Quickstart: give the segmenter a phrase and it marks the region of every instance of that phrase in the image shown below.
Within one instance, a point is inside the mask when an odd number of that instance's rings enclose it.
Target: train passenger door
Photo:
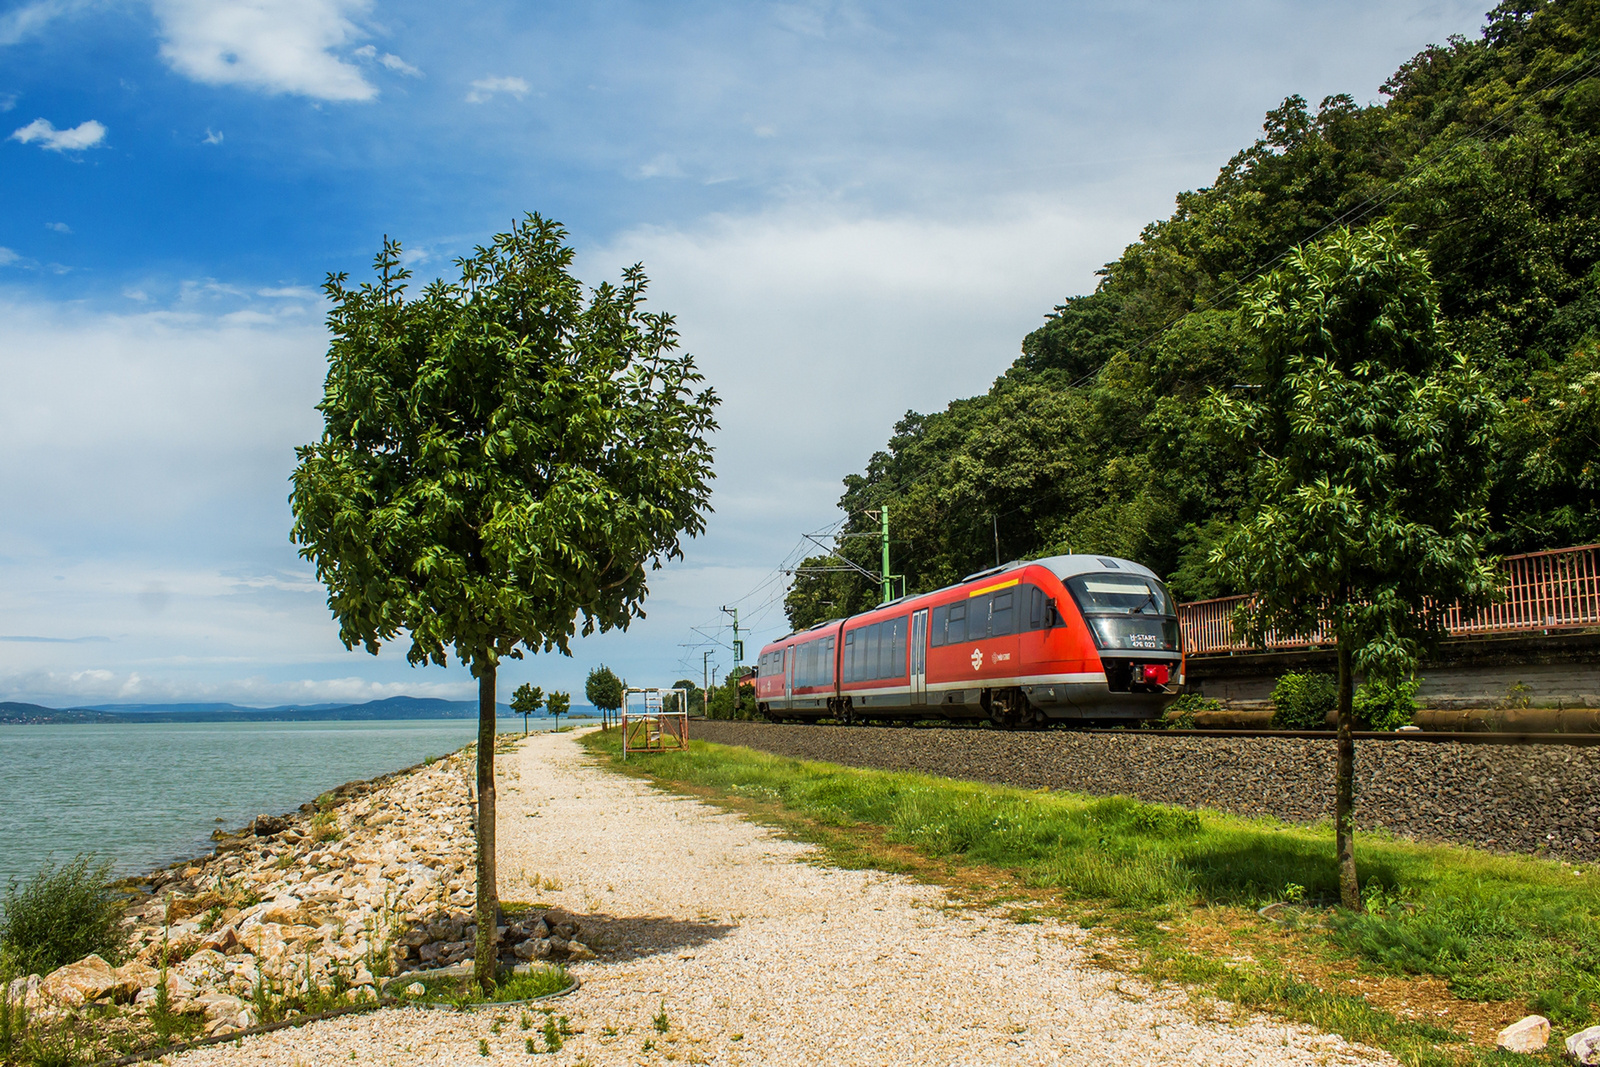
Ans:
[[[792,705],[796,650],[795,646],[785,647],[783,652],[784,658],[784,707],[788,708]]]
[[[914,706],[926,705],[926,664],[928,611],[924,609],[914,613],[912,617],[910,648],[910,703]]]

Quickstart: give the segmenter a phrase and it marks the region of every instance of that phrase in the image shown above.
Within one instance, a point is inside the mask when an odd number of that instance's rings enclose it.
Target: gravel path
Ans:
[[[499,838],[502,897],[561,906],[575,913],[599,959],[573,967],[585,985],[554,1005],[576,1031],[560,1052],[529,1061],[525,1033],[514,1009],[496,1034],[493,1010],[463,1015],[407,1009],[315,1024],[177,1058],[182,1064],[472,1064],[510,1060],[549,1064],[1080,1064],[1316,1064],[1393,1063],[1388,1057],[1302,1026],[1191,1001],[1178,989],[1153,990],[1138,980],[1093,966],[1081,930],[1053,922],[1018,925],[991,914],[947,908],[944,891],[880,872],[842,870],[819,863],[815,851],[698,801],[656,792],[642,782],[603,771],[566,735],[534,735],[501,760]]]
[[[794,757],[897,771],[912,771],[1030,788],[1064,789],[1094,795],[1129,795],[1143,800],[1307,822],[1333,817],[1335,742],[1317,739],[1184,737],[1157,732],[1086,734],[1067,731],[1015,732],[975,729],[853,727],[732,722],[694,722],[693,736]],[[1361,827],[1383,826],[1400,835],[1511,852],[1542,852],[1575,860],[1600,860],[1600,747],[1530,746],[1390,741],[1356,742],[1357,819]]]

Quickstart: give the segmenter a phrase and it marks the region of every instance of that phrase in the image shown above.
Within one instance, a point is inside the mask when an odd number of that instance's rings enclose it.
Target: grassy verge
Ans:
[[[1532,1010],[1550,1016],[1559,1034],[1600,1022],[1600,870],[1365,834],[1357,844],[1368,909],[1357,915],[1330,906],[1336,895],[1332,830],[1107,798],[1019,790],[920,775],[861,770],[694,741],[690,753],[665,753],[619,763],[617,734],[595,733],[582,742],[622,770],[732,807],[823,846],[834,863],[902,871],[950,886],[975,903],[1007,905],[1021,922],[1042,911],[1105,933],[1101,957],[1107,965],[1135,969],[1158,981],[1176,981],[1245,1006],[1267,1010],[1387,1049],[1408,1065],[1493,1062],[1499,1054],[1487,1050],[1498,1027]],[[1271,922],[1255,910],[1273,902],[1289,902]],[[1557,1039],[1546,1056],[1556,1063]]]

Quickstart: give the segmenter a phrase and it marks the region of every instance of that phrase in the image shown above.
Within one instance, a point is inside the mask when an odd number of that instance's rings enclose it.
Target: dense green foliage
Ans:
[[[748,685],[741,685],[740,681],[752,673],[752,669],[745,666],[737,666],[728,672],[722,684],[711,689],[707,713],[713,719],[755,719],[757,715],[753,688]]]
[[[680,538],[703,531],[708,506],[715,393],[703,389],[691,356],[679,353],[672,315],[643,310],[646,277],[638,266],[587,293],[568,272],[573,255],[559,226],[534,214],[459,263],[460,281],[437,280],[408,300],[400,245],[388,240],[375,260],[378,280],[350,289],[343,274],[328,278],[330,344],[321,440],[299,450],[293,480],[294,539],[326,585],[344,644],[376,652],[380,643],[406,634],[410,662],[444,664],[449,648],[473,667],[528,650],[566,649],[580,619],[583,634],[624,627],[643,610],[648,568],[681,554]]]
[[[1144,933],[1188,907],[1250,906],[1299,897],[1315,906],[1337,898],[1332,827],[1299,825],[1142,803],[1126,797],[1096,798],[1059,791],[1039,792],[920,775],[848,768],[696,741],[688,754],[666,753],[639,772],[779,805],[820,825],[847,829],[859,823],[883,828],[888,842],[913,846],[926,854],[1013,872],[1028,886],[1046,889],[1063,900],[1128,910]],[[1494,855],[1462,848],[1373,837],[1362,851],[1365,913],[1332,913],[1328,948],[1385,972],[1438,975],[1459,998],[1525,1002],[1566,1030],[1589,1025],[1600,1004],[1600,885],[1550,860]],[[617,739],[596,733],[584,741],[596,750],[616,753]]]
[[[1419,679],[1411,678],[1396,682],[1370,679],[1354,693],[1354,716],[1360,728],[1377,731],[1391,731],[1413,724],[1418,707],[1415,697],[1420,684]]]
[[[563,691],[554,691],[548,697],[548,714],[559,726],[559,719],[561,715],[568,714],[570,710],[571,700],[570,694]]]
[[[529,716],[536,714],[545,706],[546,698],[542,688],[533,686],[529,683],[523,683],[514,692],[509,705],[512,711],[523,716],[525,720],[525,733]]]
[[[59,967],[94,953],[116,966],[122,962],[128,938],[123,922],[124,897],[110,886],[112,863],[81,854],[60,867],[46,862],[27,883],[11,882],[0,904],[0,952],[21,975],[46,974]]]
[[[590,671],[587,677],[585,690],[586,698],[592,706],[605,712],[614,712],[621,708],[623,700],[623,682],[610,668],[602,664]]]
[[[862,474],[845,479],[843,536],[876,529],[866,511],[890,505],[894,566],[913,592],[934,588],[994,562],[995,525],[1007,560],[1071,550],[1128,556],[1153,566],[1184,600],[1240,592],[1208,559],[1232,529],[1248,495],[1249,459],[1225,447],[1201,400],[1250,382],[1251,342],[1241,331],[1240,297],[1250,283],[1296,247],[1340,225],[1359,227],[1385,218],[1432,265],[1442,342],[1477,366],[1504,407],[1494,431],[1486,545],[1491,551],[1510,552],[1600,541],[1600,352],[1600,80],[1600,4],[1592,0],[1511,0],[1490,13],[1482,36],[1426,48],[1383,85],[1383,102],[1364,106],[1341,94],[1312,108],[1295,96],[1267,115],[1262,138],[1230,160],[1210,187],[1181,194],[1171,217],[1151,224],[1102,274],[1095,292],[1065,300],[1022,342],[1022,354],[985,395],[954,401],[941,413],[908,413]],[[796,627],[874,604],[878,589],[854,575],[800,575],[787,606]],[[870,570],[878,568],[873,540],[841,536],[838,550]]]
[[[1330,674],[1293,672],[1280,676],[1271,694],[1273,709],[1272,725],[1277,729],[1300,730],[1326,730],[1328,715],[1335,710],[1337,701],[1336,679]]]
[[[1485,603],[1493,590],[1493,573],[1480,558],[1487,525],[1488,473],[1499,412],[1482,375],[1446,344],[1439,328],[1435,289],[1422,252],[1405,249],[1391,223],[1382,222],[1360,231],[1339,230],[1297,249],[1244,294],[1240,319],[1250,358],[1245,370],[1253,389],[1210,397],[1204,408],[1242,463],[1249,462],[1248,496],[1232,530],[1211,552],[1211,562],[1238,587],[1260,591],[1239,613],[1246,633],[1259,641],[1268,633],[1309,633],[1320,622],[1360,671],[1394,680],[1411,672],[1420,648],[1443,635],[1443,619],[1429,604]]]

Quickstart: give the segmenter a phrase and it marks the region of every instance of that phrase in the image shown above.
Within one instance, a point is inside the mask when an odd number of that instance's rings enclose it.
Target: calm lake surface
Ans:
[[[290,812],[330,788],[354,779],[366,779],[454,751],[476,738],[475,719],[359,722],[231,723],[0,726],[0,890],[14,877],[28,879],[47,858],[60,863],[85,850],[113,860],[119,874],[139,873],[170,861],[208,853],[212,829],[241,827],[257,814]],[[500,729],[511,730],[514,723],[501,719]]]

